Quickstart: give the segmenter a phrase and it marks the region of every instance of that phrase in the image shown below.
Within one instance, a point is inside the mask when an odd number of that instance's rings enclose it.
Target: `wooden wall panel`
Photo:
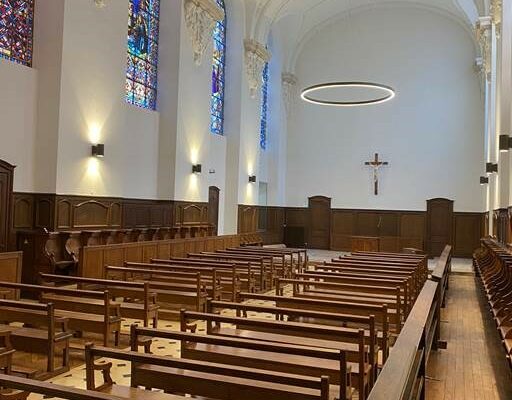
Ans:
[[[350,238],[354,235],[357,217],[355,211],[333,210],[332,214],[331,229],[331,250],[348,251],[351,246],[351,242]]]
[[[454,213],[454,256],[459,257],[472,257],[473,251],[480,247],[480,242],[479,238],[482,236],[483,226],[483,215],[480,213]]]
[[[419,212],[415,213],[408,213],[400,215],[400,241],[399,248],[411,248],[424,249],[425,227],[426,216],[424,212]]]
[[[14,200],[14,213],[13,226],[14,230],[46,229],[50,231],[82,230],[87,229],[110,229],[133,228],[163,227],[179,225],[208,225],[208,204],[197,202],[178,202],[158,200],[127,199],[102,197],[74,196],[34,193],[15,193]]]
[[[378,212],[359,211],[356,215],[356,225],[354,234],[357,236],[379,236],[379,230],[378,226],[379,216]]]
[[[258,231],[258,217],[259,213],[258,206],[246,205],[239,205],[238,210],[238,233],[252,233]]]

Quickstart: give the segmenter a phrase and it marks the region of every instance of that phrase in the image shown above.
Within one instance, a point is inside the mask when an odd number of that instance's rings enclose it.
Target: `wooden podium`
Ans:
[[[378,252],[380,248],[380,239],[381,238],[377,237],[355,236],[351,236],[351,251],[354,252],[359,251]]]

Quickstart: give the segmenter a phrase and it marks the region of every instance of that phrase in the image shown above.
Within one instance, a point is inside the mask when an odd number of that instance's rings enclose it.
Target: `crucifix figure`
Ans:
[[[381,166],[386,166],[390,164],[388,162],[384,162],[379,160],[379,154],[375,152],[375,156],[373,161],[365,162],[365,165],[369,166],[373,169],[374,181],[374,195],[378,195],[379,184],[378,177],[378,170],[379,170]]]

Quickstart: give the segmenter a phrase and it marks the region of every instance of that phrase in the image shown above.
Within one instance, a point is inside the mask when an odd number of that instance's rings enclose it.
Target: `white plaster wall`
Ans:
[[[367,80],[388,84],[396,88],[398,96],[391,102],[377,106],[345,109],[323,107],[300,102],[292,117],[288,131],[287,206],[303,206],[311,195],[325,195],[333,198],[333,207],[424,210],[426,198],[447,197],[455,200],[455,208],[460,211],[483,211],[483,192],[478,183],[484,161],[483,152],[484,115],[478,78],[473,69],[475,51],[469,34],[452,20],[426,10],[399,7],[379,9],[351,14],[349,20],[341,20],[322,29],[306,43],[298,59],[296,71],[302,87],[333,80]],[[382,158],[391,164],[380,173],[380,196],[373,196],[371,171],[362,164],[373,157],[373,152],[379,152]]]
[[[14,191],[33,191],[35,186],[34,173],[35,143],[35,130],[37,106],[36,102],[37,88],[37,71],[32,69],[0,58],[0,121],[2,121],[2,128],[0,132],[0,158],[17,166],[15,170]]]
[[[71,194],[120,196],[131,198],[157,198],[159,112],[148,111],[126,104],[124,99],[125,89],[128,5],[127,1],[111,1],[106,8],[97,8],[92,1],[69,1],[65,3],[61,86],[57,178],[56,193]],[[105,143],[105,159],[99,160],[90,157],[91,144],[95,142]]]

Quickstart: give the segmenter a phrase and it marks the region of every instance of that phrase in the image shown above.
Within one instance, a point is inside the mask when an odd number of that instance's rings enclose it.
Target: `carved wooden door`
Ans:
[[[428,254],[432,257],[439,256],[443,250],[445,245],[448,244],[453,245],[453,201],[448,199],[436,198],[427,201],[427,248]]]
[[[309,198],[309,238],[308,247],[314,249],[330,249],[331,199],[323,196],[316,196]]]
[[[219,209],[219,205],[220,189],[214,186],[210,186],[209,189],[208,213],[208,223],[214,227],[214,235],[218,235],[218,227]]]

